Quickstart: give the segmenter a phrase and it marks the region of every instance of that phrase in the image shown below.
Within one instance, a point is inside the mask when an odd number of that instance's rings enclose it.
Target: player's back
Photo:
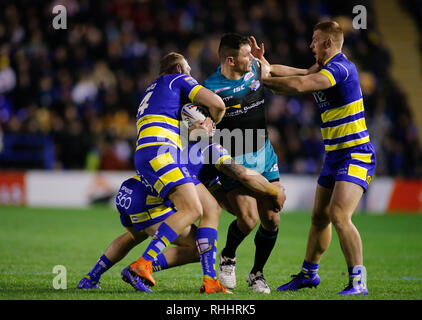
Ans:
[[[181,148],[179,123],[181,106],[189,100],[202,87],[190,76],[186,74],[172,74],[160,76],[147,88],[139,106],[137,116],[138,150],[143,147],[161,144],[169,144]]]
[[[363,99],[359,81],[358,73],[355,65],[350,61],[346,57],[343,53],[338,53],[326,62],[320,72],[329,78],[331,84],[330,88],[312,93],[319,107],[322,122],[321,129],[326,151],[333,151],[355,146],[369,142],[369,134],[365,123]]]

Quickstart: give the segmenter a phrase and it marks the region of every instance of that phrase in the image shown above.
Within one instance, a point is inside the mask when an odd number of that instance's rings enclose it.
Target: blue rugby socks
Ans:
[[[214,280],[217,279],[216,268],[217,243],[217,239],[218,233],[216,229],[206,227],[202,227],[197,229],[196,234],[196,243],[198,250],[200,254],[200,259],[203,272],[205,277],[209,277]]]
[[[359,266],[348,267],[349,279],[349,281],[353,283],[354,284],[359,284],[357,285],[365,284],[366,286],[365,280],[365,276],[364,271],[365,273],[364,266],[362,265],[357,265]]]
[[[98,260],[93,268],[88,274],[89,277],[92,282],[98,283],[102,274],[112,267],[115,264],[112,262],[103,254]]]
[[[318,273],[319,264],[317,263],[311,263],[305,260],[304,259],[302,266],[302,271],[301,271],[304,276],[308,278],[311,278]]]
[[[145,260],[149,261],[153,261],[156,257],[178,237],[177,233],[169,226],[164,222],[159,226],[156,232],[142,256]]]
[[[152,264],[152,268],[153,272],[161,271],[166,269],[168,268],[168,264],[164,254],[162,253],[160,253],[154,260]]]

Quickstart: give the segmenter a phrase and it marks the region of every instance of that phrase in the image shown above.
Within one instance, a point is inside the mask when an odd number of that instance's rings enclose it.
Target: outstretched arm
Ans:
[[[282,95],[295,95],[302,94],[315,91],[323,90],[328,88],[332,86],[332,84],[327,76],[321,73],[314,73],[314,74],[303,76],[279,77],[267,77],[263,79],[264,85],[271,89],[274,93]]]
[[[319,71],[319,66],[316,64],[311,67],[307,69],[296,68],[284,65],[278,64],[271,64],[265,59],[264,54],[265,52],[264,43],[261,43],[261,46],[258,46],[256,39],[252,36],[250,37],[251,45],[251,51],[252,55],[260,60],[263,65],[262,72],[263,77],[266,77],[270,75],[273,76],[286,77],[284,76],[307,75]]]

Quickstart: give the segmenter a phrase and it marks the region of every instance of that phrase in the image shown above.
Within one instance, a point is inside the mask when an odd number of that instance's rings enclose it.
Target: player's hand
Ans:
[[[213,120],[209,117],[208,117],[204,120],[199,120],[195,122],[189,127],[189,131],[188,133],[191,140],[197,140],[198,137],[209,137],[211,136],[214,129],[213,124]]]
[[[284,205],[284,203],[286,199],[284,186],[280,185],[279,187],[280,191],[278,195],[276,196],[271,197],[271,203],[273,207],[273,209],[271,209],[275,212],[280,212],[282,209]]]
[[[255,36],[250,36],[249,39],[251,42],[251,54],[256,58],[257,58],[262,61],[265,52],[264,43],[261,43],[261,47],[259,47],[255,38],[253,37]]]
[[[314,65],[307,69],[307,73],[308,75],[311,74],[319,72],[321,70],[321,66],[317,63],[314,64]]]

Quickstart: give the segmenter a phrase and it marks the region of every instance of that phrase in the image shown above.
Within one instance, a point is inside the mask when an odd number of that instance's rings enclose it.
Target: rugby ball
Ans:
[[[181,112],[181,117],[182,121],[187,123],[189,129],[195,122],[199,120],[201,121],[206,119],[206,117],[211,117],[208,109],[202,106],[195,105],[191,103],[183,105]],[[216,130],[216,126],[214,122],[212,124],[212,129],[211,133],[207,134],[206,132],[204,136],[204,130],[194,130],[190,133],[189,138],[190,141],[197,141],[200,136],[204,137],[206,136],[210,137],[214,136]]]
[[[189,127],[194,123],[199,120],[205,120],[206,117],[209,116],[208,110],[204,107],[188,103],[183,106],[181,112],[181,117],[182,121],[186,121],[188,123],[188,127]]]

